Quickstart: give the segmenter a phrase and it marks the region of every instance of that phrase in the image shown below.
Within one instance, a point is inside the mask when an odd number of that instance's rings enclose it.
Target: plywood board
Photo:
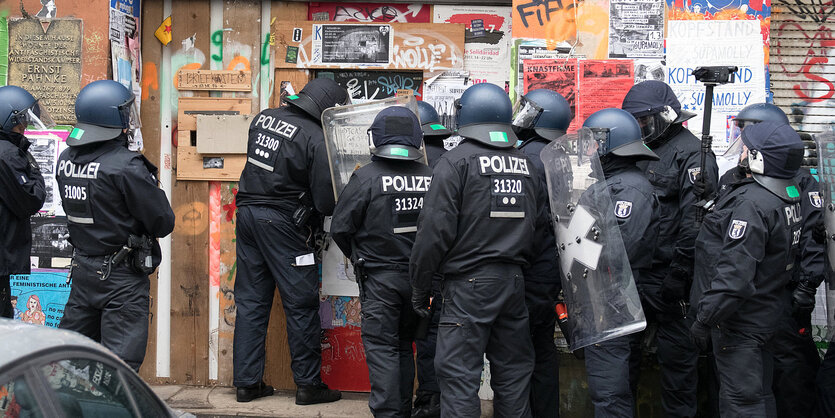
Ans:
[[[233,342],[236,311],[234,288],[237,270],[236,255],[236,241],[235,216],[237,208],[235,202],[237,190],[237,183],[223,182],[221,186],[220,252],[218,269],[219,283],[219,318],[217,347],[218,363],[218,369],[217,384],[231,387],[233,383]],[[280,326],[284,324],[276,324]]]
[[[208,290],[209,286],[208,273],[208,225],[209,221],[208,204],[208,182],[187,182],[176,180],[172,199],[172,204],[176,218],[172,239],[171,327],[171,357],[170,370],[172,383],[202,385],[208,384]]]
[[[290,69],[276,69],[274,78],[276,87],[271,101],[271,107],[279,107],[282,103],[282,98],[288,95],[297,93],[305,86],[310,79],[308,70]]]
[[[252,120],[252,116],[248,115],[197,115],[197,152],[201,154],[246,154],[247,150],[247,142],[249,126]]]
[[[386,69],[419,70],[434,74],[449,70],[463,70],[464,40],[465,25],[461,24],[435,24],[401,23],[379,24],[290,21],[273,27],[275,39],[275,68],[311,68],[320,69],[333,68],[350,69],[367,68]],[[370,39],[354,39],[360,35],[344,25],[365,26],[370,30],[364,32]],[[344,35],[328,35],[331,31],[324,31],[323,25],[334,27],[339,26],[343,28],[338,31]],[[361,43],[366,46],[352,51],[356,54],[343,54],[337,52]],[[390,31],[390,34],[385,34],[379,39],[372,39],[373,32]],[[389,29],[380,29],[381,25],[388,25]],[[387,53],[388,59],[382,58]],[[391,43],[385,44],[387,38]]]
[[[262,62],[261,53],[264,49],[264,40],[261,35],[261,2],[257,0],[224,0],[223,21],[222,65],[225,70],[248,70],[260,75],[262,65],[269,66],[269,60]],[[260,108],[260,101],[257,96],[260,94],[259,77],[246,93],[237,93],[235,97],[253,97],[251,104],[251,111],[256,114]],[[269,52],[269,40],[265,41]],[[212,41],[216,40],[215,33]]]
[[[178,159],[177,180],[222,181],[238,181],[246,162],[246,155],[222,154],[203,154],[198,152],[196,147],[180,145],[178,149]]]
[[[245,91],[247,92],[251,90],[251,71],[247,70],[180,70],[177,75],[177,85],[178,90],[196,90],[219,91]]]
[[[208,269],[208,182],[175,181],[172,188],[172,204],[177,218],[172,243],[170,382],[179,384],[208,385],[209,320],[208,297],[209,284]],[[181,69],[208,69],[206,58],[209,51],[210,3],[202,0],[179,0],[172,3],[172,42],[167,46],[171,51],[172,75]],[[174,79],[160,80],[162,90],[168,92],[174,98],[178,97]],[[176,111],[177,100],[172,102],[172,113]],[[208,92],[193,92],[194,95],[208,95]],[[170,134],[163,132],[163,138]]]
[[[233,115],[243,115],[250,114],[251,104],[251,98],[226,98],[204,97],[181,97],[178,102],[178,130],[183,131],[197,131],[196,117],[198,114]]]
[[[251,109],[251,98],[180,97],[178,107],[178,131],[177,180],[205,180],[234,181],[238,180],[245,164],[246,159],[245,155],[201,154],[196,150],[197,115],[248,115]],[[222,164],[222,168],[213,164]]]

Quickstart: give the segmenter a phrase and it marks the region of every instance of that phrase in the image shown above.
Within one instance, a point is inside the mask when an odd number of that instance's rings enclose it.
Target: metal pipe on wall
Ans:
[[[171,234],[159,240],[163,260],[158,269],[156,347],[156,377],[170,377],[171,283]],[[171,204],[172,193],[172,176],[171,161],[172,145],[171,136],[172,128],[171,105],[171,89],[160,89],[161,97],[160,102],[160,167],[159,174],[160,186],[165,192]],[[159,86],[163,86],[166,80],[172,80],[171,55],[171,48],[162,48],[162,56]],[[172,12],[172,0],[163,0],[163,16],[170,16]]]

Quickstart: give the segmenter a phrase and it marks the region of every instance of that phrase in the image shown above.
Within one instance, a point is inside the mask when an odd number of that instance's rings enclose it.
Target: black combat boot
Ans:
[[[274,388],[273,388],[262,381],[256,384],[237,388],[236,395],[237,402],[248,402],[261,397],[270,396],[274,394]]]
[[[419,395],[418,395],[415,401],[411,416],[413,418],[435,418],[440,417],[440,393],[424,393]]]
[[[325,384],[321,382],[313,385],[302,385],[298,386],[296,394],[295,403],[298,405],[308,405],[333,402],[341,399],[341,391],[331,389]]]

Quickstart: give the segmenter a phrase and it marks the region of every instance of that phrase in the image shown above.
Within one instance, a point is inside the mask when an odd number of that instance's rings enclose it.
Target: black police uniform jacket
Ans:
[[[298,108],[289,105],[284,107],[265,109],[256,116],[250,126],[248,135],[247,162],[241,175],[236,201],[236,206],[255,205],[271,206],[283,211],[292,211],[298,206],[300,193],[307,193],[314,208],[323,215],[331,215],[334,207],[334,195],[322,129],[320,123]]]
[[[433,275],[439,271],[446,279],[490,272],[490,264],[515,264],[523,267],[529,265],[540,249],[548,223],[543,186],[539,184],[540,175],[527,157],[517,149],[495,149],[466,138],[460,145],[441,156],[433,171],[433,179],[418,221],[418,231],[410,260],[410,275],[413,288],[429,289]]]
[[[816,288],[824,281],[826,274],[826,244],[815,242],[812,231],[817,223],[823,220],[823,201],[819,188],[819,181],[809,168],[800,168],[794,178],[800,187],[800,201],[803,224],[796,263],[791,279],[796,282],[806,281],[812,289]],[[746,175],[736,166],[724,174],[720,180],[720,196],[728,192],[733,184],[744,179]]]
[[[430,168],[434,168],[441,156],[447,151],[444,146],[443,139],[424,139],[427,160]]]
[[[528,268],[524,272],[526,281],[549,283],[560,283],[560,268],[558,264],[556,241],[553,227],[549,226],[543,233],[545,240],[541,246],[542,250]],[[546,188],[546,192],[542,194],[547,197],[547,182],[545,176],[545,168],[540,156],[542,149],[549,144],[549,140],[537,136],[523,142],[518,148],[529,158],[540,174],[540,184]],[[552,168],[559,173],[553,177],[556,183],[549,187],[555,188],[554,193],[561,196],[567,196],[572,187],[573,177],[570,160],[567,153],[561,152],[556,163]],[[550,220],[550,202],[547,200],[542,202]]]
[[[353,260],[360,258],[366,259],[366,268],[384,267],[400,267],[407,271],[411,251],[417,230],[417,220],[424,203],[424,196],[428,190],[431,182],[432,170],[426,165],[413,161],[378,160],[370,163],[354,172],[341,194],[334,211],[331,226],[331,236],[344,254]]]
[[[617,222],[635,282],[640,286],[646,279],[646,272],[651,269],[658,231],[659,223],[656,198],[654,194],[654,188],[634,162],[620,160],[603,165],[605,182],[594,183],[581,197],[579,202],[593,212],[599,209],[600,196],[604,187],[612,202],[613,214],[597,215],[610,217],[613,215]],[[618,263],[606,263],[611,266]],[[604,258],[609,253],[603,253]]]
[[[655,188],[655,192],[659,200],[659,231],[653,263],[653,273],[660,272],[660,274],[651,274],[659,286],[669,268],[677,268],[691,274],[693,270],[694,244],[699,229],[696,221],[698,210],[694,205],[699,199],[693,191],[694,183],[699,173],[704,171],[707,189],[717,191],[718,171],[715,156],[711,151],[706,157],[706,169],[701,168],[700,140],[679,124],[670,127],[670,131],[665,134],[669,139],[659,145],[651,145],[652,151],[659,155],[659,160],[638,163],[639,167],[643,168],[649,181]]]
[[[21,134],[0,132],[0,276],[15,274],[26,274],[30,272],[31,229],[29,217],[40,210],[45,200],[45,189],[44,180],[38,166],[28,153],[29,141]]]
[[[696,318],[707,325],[749,332],[772,332],[789,298],[787,287],[795,261],[801,236],[802,210],[799,201],[787,202],[758,184],[750,177],[733,184],[704,218],[696,243],[696,262],[694,283],[691,290],[691,302],[696,311]]]
[[[69,148],[60,155],[56,174],[64,210],[67,215],[70,241],[76,250],[87,256],[100,256],[112,254],[127,244],[129,235],[145,235],[155,238],[163,237],[171,233],[174,227],[174,215],[165,193],[158,186],[155,166],[139,153],[128,150],[125,145],[125,137],[120,137],[110,141]]]

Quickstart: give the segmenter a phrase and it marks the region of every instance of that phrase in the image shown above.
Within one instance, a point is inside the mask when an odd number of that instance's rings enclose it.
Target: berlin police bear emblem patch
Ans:
[[[733,239],[737,239],[741,238],[744,234],[747,226],[747,221],[737,220],[733,220],[729,229],[729,237]]]
[[[632,202],[628,201],[617,201],[615,205],[615,211],[614,209],[615,215],[619,218],[628,218],[631,214],[632,206]]]
[[[688,169],[688,176],[691,183],[691,184],[695,184],[695,182],[700,173],[701,168],[699,167],[694,167],[696,168],[692,168]]]
[[[811,205],[817,208],[821,208],[822,206],[822,200],[820,196],[819,192],[815,191],[807,193],[809,197]]]

